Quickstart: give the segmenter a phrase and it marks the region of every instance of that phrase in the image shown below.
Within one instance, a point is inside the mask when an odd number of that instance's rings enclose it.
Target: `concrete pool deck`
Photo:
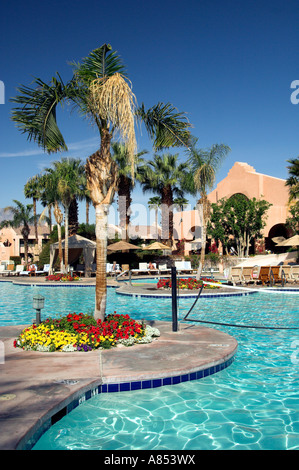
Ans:
[[[237,341],[225,333],[204,327],[181,323],[177,332],[172,332],[172,324],[168,322],[149,322],[160,330],[161,335],[150,344],[142,344],[131,347],[119,347],[108,350],[98,350],[89,352],[59,353],[44,353],[22,350],[13,346],[13,341],[25,326],[9,326],[0,328],[0,344],[4,346],[4,360],[0,365],[0,450],[17,450],[30,449],[42,433],[74,407],[74,404],[91,397],[95,392],[114,391],[128,390],[134,395],[134,390],[178,383],[182,381],[192,380],[218,372],[229,365],[237,350]]]

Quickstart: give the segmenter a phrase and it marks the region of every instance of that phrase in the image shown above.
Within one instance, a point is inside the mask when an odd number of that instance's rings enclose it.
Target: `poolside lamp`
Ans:
[[[44,308],[44,302],[45,298],[41,295],[40,294],[36,294],[33,298],[33,307],[36,311],[36,325],[39,325],[41,322],[41,309]]]

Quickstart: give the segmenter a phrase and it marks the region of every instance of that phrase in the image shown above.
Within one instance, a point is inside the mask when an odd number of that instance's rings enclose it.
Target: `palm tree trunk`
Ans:
[[[57,201],[55,201],[54,206],[54,216],[57,224],[58,238],[58,247],[59,245],[58,253],[60,264],[60,270],[63,271],[63,257],[62,242],[61,227],[61,223],[63,219],[62,213],[61,212]]]
[[[62,241],[61,224],[59,223],[57,223],[58,242],[58,256],[60,264],[60,271],[63,272],[63,258]]]
[[[68,269],[68,246],[69,228],[69,206],[65,206],[65,270],[67,273]]]
[[[117,181],[118,179],[116,163],[111,159],[110,150],[111,135],[107,129],[101,129],[101,148],[87,159],[86,166],[87,187],[96,212],[96,278],[95,307],[94,318],[103,320],[105,316],[106,304],[106,270],[107,248],[107,214],[117,188]]]
[[[162,225],[162,241],[170,246],[171,246],[173,238],[173,198],[172,189],[170,185],[163,187],[161,198]]]
[[[107,294],[106,268],[107,252],[107,233],[108,215],[108,211],[104,204],[99,204],[95,207],[96,223],[96,289],[95,296],[96,298],[94,315],[95,319],[99,319],[104,320],[106,310]]]
[[[202,222],[202,242],[200,260],[196,277],[197,280],[199,280],[201,276],[204,266],[205,258],[206,242],[207,226],[210,213],[210,204],[208,200],[206,195],[204,193],[201,200],[197,202],[202,204],[201,208]]]
[[[37,225],[36,210],[36,198],[33,198],[33,209],[34,219],[35,235],[36,244],[38,245],[38,229]]]
[[[130,182],[128,178],[124,175],[120,175],[119,180],[119,187],[118,191],[119,199],[119,210],[120,226],[124,232],[125,236],[121,236],[125,241],[129,242],[129,236],[128,229],[130,221],[130,214],[129,209],[131,204],[132,198],[131,200]]]
[[[26,225],[25,224],[21,231],[23,237],[24,243],[24,256],[25,266],[27,266],[28,262],[28,241],[30,232],[30,228]]]
[[[89,225],[89,202],[86,198],[86,225]]]

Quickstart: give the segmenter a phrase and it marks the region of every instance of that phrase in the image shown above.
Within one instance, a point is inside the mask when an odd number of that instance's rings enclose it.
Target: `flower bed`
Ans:
[[[46,280],[49,281],[54,281],[69,282],[81,280],[80,279],[77,275],[72,276],[69,274],[53,274],[55,275],[50,275],[46,276]]]
[[[208,284],[204,284],[204,289],[218,289],[221,287],[221,283],[209,278],[202,278],[201,280],[197,280],[194,278],[185,278],[187,279],[178,278],[177,281],[177,285],[179,289],[186,289],[191,290],[200,289],[203,283],[202,281],[204,281],[219,284],[219,287],[207,285]],[[172,284],[171,279],[160,279],[157,284],[157,288],[162,288],[167,289],[172,287]]]
[[[126,346],[130,346],[136,343],[149,343],[154,339],[152,338],[160,335],[159,330],[134,320],[127,315],[119,315],[114,312],[114,314],[108,315],[103,322],[100,320],[96,321],[92,316],[81,313],[78,314],[74,313],[58,319],[49,318],[37,326],[35,324],[23,330],[19,336],[14,342],[14,347],[19,347],[25,350],[31,350],[48,352],[59,351],[90,351],[98,348],[107,349],[114,347],[120,344]]]

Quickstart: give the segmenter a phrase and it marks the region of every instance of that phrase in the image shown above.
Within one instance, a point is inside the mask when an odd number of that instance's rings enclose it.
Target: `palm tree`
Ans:
[[[63,271],[63,259],[62,240],[61,227],[63,220],[63,215],[60,209],[59,205],[58,182],[58,173],[51,168],[47,168],[41,176],[41,200],[43,205],[49,208],[53,207],[54,217],[57,225],[58,243],[58,254],[60,266],[60,270]],[[42,220],[44,217],[44,211],[41,216]]]
[[[118,201],[120,222],[120,226],[124,232],[126,241],[129,242],[129,236],[128,229],[130,222],[130,213],[129,209],[132,201],[131,194],[134,184],[132,176],[131,165],[129,164],[128,151],[124,144],[117,142],[113,142],[111,145],[113,160],[117,163],[118,177],[117,190],[119,198]],[[144,150],[137,153],[134,158],[134,180],[135,180],[139,170],[140,165],[144,162],[141,156],[148,152]]]
[[[139,177],[144,190],[149,191],[157,192],[161,198],[162,226],[162,240],[170,245],[173,239],[173,195],[177,193],[181,194],[180,186],[184,178],[187,173],[188,167],[187,163],[178,163],[178,154],[172,155],[168,153],[161,156],[157,154],[154,155],[154,159],[148,162],[140,168]]]
[[[146,111],[143,104],[138,108],[120,58],[110,45],[105,44],[91,52],[80,64],[73,64],[74,74],[71,80],[65,85],[58,73],[48,85],[39,78],[34,81],[34,87],[21,86],[18,90],[20,95],[11,100],[19,106],[13,110],[12,118],[22,132],[27,134],[29,140],[33,140],[48,153],[67,150],[67,146],[56,121],[56,109],[58,104],[67,101],[74,103],[80,112],[94,123],[100,134],[100,149],[88,158],[86,164],[87,186],[95,209],[96,219],[96,247],[97,257],[95,317],[104,319],[106,305],[106,268],[107,246],[107,223],[108,211],[116,190],[118,181],[117,166],[110,153],[110,145],[113,137],[117,132],[127,146],[128,158],[134,175],[134,156],[136,152],[135,117],[142,119],[148,132],[152,138],[155,148],[160,149],[164,147],[187,145],[190,136],[189,129],[190,125],[183,113],[179,113],[172,105],[160,103]]]
[[[155,222],[156,232],[158,240],[160,240],[160,237],[158,229],[158,211],[161,205],[161,197],[159,196],[154,196],[150,198],[148,202],[148,205],[150,209],[154,209],[155,213]]]
[[[6,227],[10,227],[17,228],[21,227],[21,233],[23,237],[24,243],[24,251],[25,265],[29,264],[28,263],[28,241],[30,233],[30,225],[36,221],[37,215],[33,215],[33,204],[25,205],[17,200],[13,200],[16,206],[9,206],[4,209],[5,212],[11,212],[14,217],[10,220],[5,220],[0,223],[0,228]]]
[[[58,199],[64,207],[65,221],[65,258],[64,262],[66,271],[68,268],[68,248],[69,226],[69,209],[72,202],[77,194],[82,194],[82,184],[84,184],[84,168],[80,159],[66,158],[62,158],[62,160],[53,162],[54,170],[57,174],[57,193]]]
[[[188,189],[194,193],[199,192],[201,197],[198,203],[202,218],[202,239],[201,256],[197,274],[197,278],[199,279],[204,265],[205,256],[207,224],[210,216],[210,204],[207,195],[208,190],[211,190],[215,182],[216,174],[220,164],[230,150],[229,146],[222,144],[215,144],[210,148],[206,150],[198,149],[196,147],[197,139],[194,139],[191,148],[189,156],[189,162],[191,169],[192,181],[189,180],[190,185]]]
[[[187,205],[189,201],[187,199],[182,196],[179,196],[175,198],[173,202],[174,203],[174,207],[175,205],[179,211],[184,211],[184,210]]]
[[[289,176],[286,181],[286,185],[287,187],[288,185],[289,189],[290,202],[294,200],[299,198],[299,158],[295,158],[297,159],[291,159],[286,161],[291,165],[287,167],[289,171]]]
[[[35,217],[35,224],[34,222],[35,230],[35,234],[36,244],[38,244],[38,233],[37,222],[36,213],[37,215],[36,208],[36,203],[37,201],[40,197],[40,180],[39,175],[35,175],[28,180],[24,187],[24,194],[26,198],[32,198],[33,200],[33,213]]]

